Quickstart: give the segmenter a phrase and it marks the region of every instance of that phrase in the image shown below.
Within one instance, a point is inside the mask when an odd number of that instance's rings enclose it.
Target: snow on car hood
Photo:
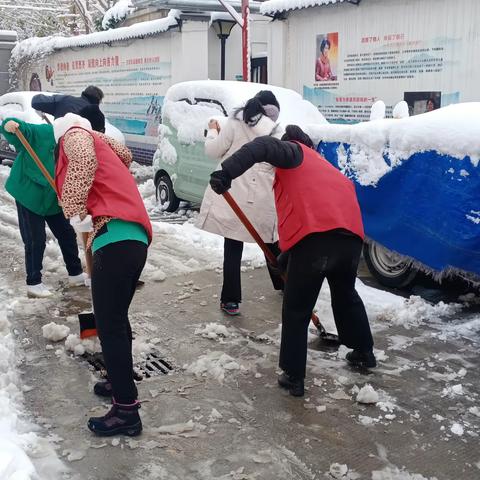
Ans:
[[[193,81],[179,83],[169,88],[165,97],[163,112],[165,119],[170,122],[177,131],[178,140],[185,143],[190,143],[203,140],[203,132],[210,118],[232,114],[235,109],[243,106],[245,102],[261,90],[272,90],[280,105],[280,115],[278,121],[281,125],[295,124],[300,126],[304,126],[311,123],[318,124],[327,123],[323,116],[314,105],[304,99],[297,93],[292,90],[270,85],[247,82],[223,81],[205,80],[207,81]],[[221,104],[203,102],[198,99],[213,99]]]
[[[329,124],[308,125],[306,130],[315,142],[339,142],[338,152],[340,167],[349,170],[361,185],[376,185],[380,178],[415,153],[433,151],[460,159],[469,156],[473,165],[477,166],[480,159],[480,101],[449,106],[427,113],[403,119],[385,119],[351,125]],[[350,145],[347,164],[347,155],[344,144]]]

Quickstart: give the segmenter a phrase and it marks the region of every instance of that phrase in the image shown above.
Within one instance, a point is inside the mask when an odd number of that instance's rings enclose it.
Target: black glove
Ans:
[[[286,252],[282,252],[277,258],[277,262],[275,266],[268,262],[268,267],[270,271],[271,272],[275,275],[281,277],[284,275],[286,275],[288,263],[289,252],[288,251]]]
[[[210,183],[212,190],[216,193],[220,195],[228,191],[231,187],[232,180],[226,171],[222,170],[218,170],[211,174]]]

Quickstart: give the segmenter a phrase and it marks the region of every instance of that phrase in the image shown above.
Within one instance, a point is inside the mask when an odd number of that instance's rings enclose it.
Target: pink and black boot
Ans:
[[[113,405],[109,412],[105,416],[99,417],[91,417],[88,421],[87,425],[90,431],[99,436],[111,436],[119,434],[123,434],[129,436],[138,436],[142,431],[142,423],[138,411],[140,407],[140,402],[136,401],[131,404],[122,404],[118,403],[112,398]]]

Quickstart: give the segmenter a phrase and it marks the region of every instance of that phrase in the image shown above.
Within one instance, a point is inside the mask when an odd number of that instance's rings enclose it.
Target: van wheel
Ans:
[[[370,272],[378,281],[382,285],[393,288],[403,288],[408,286],[413,283],[418,272],[418,270],[411,266],[410,262],[406,261],[403,257],[393,252],[374,242],[364,243],[363,253],[368,268]]]
[[[158,179],[156,185],[156,195],[157,201],[163,211],[170,212],[175,212],[178,208],[180,203],[180,199],[176,196],[174,191],[172,182],[170,178],[167,174],[162,174]]]

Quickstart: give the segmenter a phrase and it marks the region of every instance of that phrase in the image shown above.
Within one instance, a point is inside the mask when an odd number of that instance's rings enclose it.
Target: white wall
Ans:
[[[204,79],[208,78],[208,33],[209,25],[208,21],[198,21],[184,20],[182,23],[182,32],[173,32],[171,47],[172,75],[173,83],[190,80]]]
[[[225,60],[226,58],[225,80],[236,80],[237,76],[242,76],[242,32],[240,26],[236,25],[233,28],[229,37],[226,42]],[[254,56],[264,52],[268,52],[269,26],[270,22],[265,17],[258,15],[252,15],[250,18],[251,55]],[[213,79],[220,79],[220,41],[211,27],[208,33],[209,48],[208,49],[208,78]]]
[[[442,105],[459,101],[480,101],[478,82],[480,75],[480,63],[477,58],[480,47],[480,0],[363,0],[358,7],[344,2],[337,4],[291,11],[286,21],[275,21],[271,24],[269,52],[270,56],[270,82],[298,91],[326,111],[344,107],[345,115],[357,115],[357,119],[362,119],[375,99],[383,99],[389,108],[410,92],[441,92]],[[335,68],[336,80],[328,82],[315,80],[315,63],[317,56],[316,37],[338,31],[338,62]],[[377,63],[376,74],[354,76],[350,73],[355,66],[351,59],[354,54],[365,55],[366,62]],[[390,61],[405,68],[407,74],[399,72],[396,78],[387,78],[385,72],[391,70]],[[439,59],[438,71],[432,70],[422,62],[426,57]],[[382,52],[392,52],[391,59],[386,59],[386,65],[376,60]],[[403,40],[390,41],[387,37],[399,34]],[[377,42],[364,42],[365,37],[379,37]],[[367,97],[368,101],[358,101]]]

